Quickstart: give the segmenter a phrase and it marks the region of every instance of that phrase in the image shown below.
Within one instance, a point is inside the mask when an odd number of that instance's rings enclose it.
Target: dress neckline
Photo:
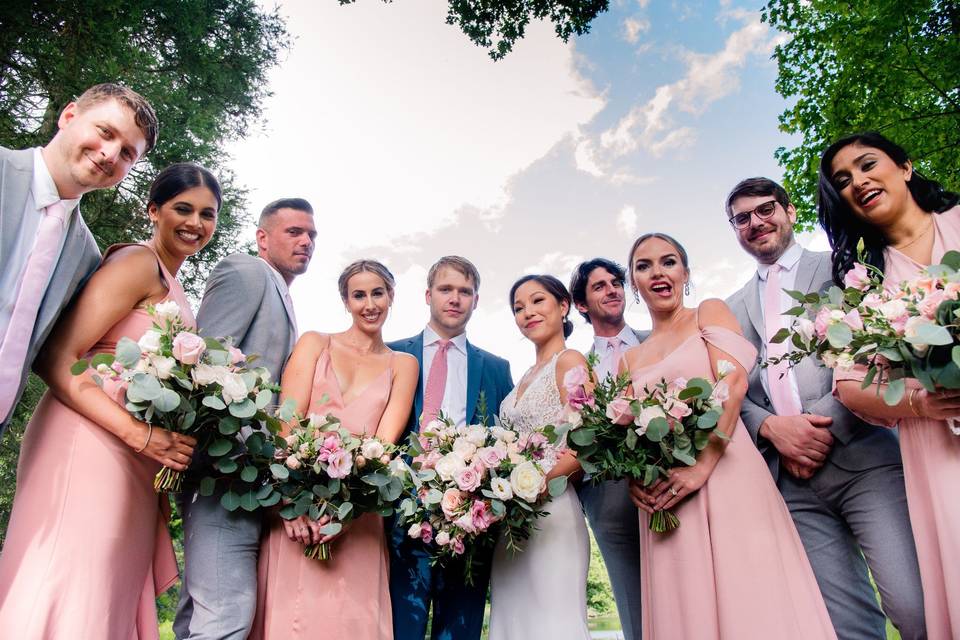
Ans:
[[[552,356],[551,359],[541,366],[539,370],[528,383],[521,394],[519,390],[519,385],[516,389],[513,406],[515,409],[522,398],[526,397],[527,393],[533,385],[542,376],[544,371],[550,369],[552,365],[566,349],[563,349]],[[532,366],[525,374],[525,377],[533,368]]]
[[[392,370],[392,364],[393,356],[392,352],[387,366],[359,391],[349,402],[344,399],[344,394],[339,377],[333,365],[332,358],[329,353],[329,347],[321,352],[321,357],[326,357],[326,367],[332,375],[340,406],[345,408],[361,398],[380,381],[383,376]]]
[[[632,378],[634,373],[648,369],[656,365],[661,363],[678,351],[683,348],[695,337],[702,337],[703,330],[698,328],[698,330],[688,336],[682,341],[670,352],[658,360],[649,364],[633,368],[630,371]]]

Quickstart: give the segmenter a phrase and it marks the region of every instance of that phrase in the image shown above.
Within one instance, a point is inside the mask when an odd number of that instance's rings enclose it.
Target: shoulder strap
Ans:
[[[145,243],[117,243],[109,247],[104,253],[101,259],[101,265],[105,263],[109,256],[125,248],[136,246],[147,248],[154,256],[156,260],[161,283],[170,291],[170,281],[172,277],[167,270],[159,256],[151,246]]]

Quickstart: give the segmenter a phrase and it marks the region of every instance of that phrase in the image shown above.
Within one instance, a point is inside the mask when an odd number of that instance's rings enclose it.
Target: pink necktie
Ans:
[[[294,342],[299,337],[297,321],[296,319],[292,297],[288,289],[284,294],[284,298],[287,304],[289,312],[290,319],[294,329]]]
[[[774,264],[769,267],[764,293],[764,315],[767,344],[766,349],[767,358],[783,356],[787,351],[787,341],[775,343],[769,341],[782,327],[780,273],[782,267],[778,264]],[[767,380],[773,406],[777,414],[786,416],[799,415],[802,411],[792,390],[789,375],[789,367],[785,361],[767,368]]]
[[[604,379],[608,373],[609,374],[616,378],[618,372],[619,362],[622,354],[620,337],[619,336],[611,338],[607,338],[608,350],[610,354],[608,361],[609,365],[607,371],[602,372]]]
[[[43,218],[40,223],[33,248],[28,258],[21,281],[18,295],[0,351],[0,419],[4,419],[11,413],[18,390],[21,372],[34,329],[40,304],[45,294],[47,283],[55,261],[59,254],[60,243],[64,230],[65,208],[58,201],[45,208]]]
[[[427,424],[436,418],[441,408],[446,384],[448,366],[447,361],[447,353],[452,341],[445,339],[441,339],[437,342],[438,348],[432,361],[424,392],[424,401],[421,425]]]

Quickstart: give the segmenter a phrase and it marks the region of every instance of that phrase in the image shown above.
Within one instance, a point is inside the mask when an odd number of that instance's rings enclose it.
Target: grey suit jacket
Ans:
[[[811,355],[794,367],[803,412],[831,417],[833,421],[830,430],[834,437],[834,444],[828,459],[832,464],[850,471],[859,471],[886,464],[900,464],[898,437],[893,431],[864,423],[836,400],[832,393],[833,372]],[[761,367],[757,366],[750,373],[748,391],[741,408],[741,418],[769,466],[775,478],[779,477],[779,454],[773,445],[758,433],[762,422],[775,411],[763,387],[760,375]],[[761,362],[765,357],[764,322],[759,290],[759,275],[755,275],[726,301],[741,325],[745,337],[757,348]],[[799,261],[795,289],[807,293],[823,290],[832,284],[830,253],[804,250]]]
[[[197,317],[198,327],[202,335],[213,337],[233,336],[236,347],[248,355],[256,353],[261,357],[253,364],[268,368],[273,380],[279,383],[286,362],[298,337],[295,332],[292,310],[288,310],[279,286],[269,265],[257,257],[237,253],[224,258],[214,269],[209,278]]]
[[[65,231],[65,243],[40,306],[25,360],[18,380],[2,382],[18,385],[17,399],[21,395],[33,363],[61,313],[99,264],[100,253],[94,238],[82,219],[78,207],[72,213],[68,227]],[[6,262],[14,247],[15,232],[21,223],[33,180],[33,149],[11,150],[0,146],[0,268],[6,268]],[[0,437],[8,424],[10,416],[0,416]]]

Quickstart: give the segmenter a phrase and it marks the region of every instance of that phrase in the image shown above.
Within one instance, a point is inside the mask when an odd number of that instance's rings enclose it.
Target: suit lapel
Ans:
[[[794,289],[808,294],[813,291],[814,281],[818,264],[818,255],[804,249],[800,258]]]
[[[423,410],[423,398],[424,380],[426,372],[423,371],[423,332],[421,332],[408,341],[408,352],[415,357],[418,363],[421,374],[418,378],[418,382],[414,400],[414,408],[413,421],[415,426],[415,430],[419,430],[419,422],[420,416]]]
[[[292,304],[292,297],[284,294],[283,288],[278,280],[278,275],[268,263],[260,259],[264,264],[264,266],[268,271],[269,276],[274,285],[283,304],[291,336],[289,346],[289,350],[292,352],[298,338],[298,329],[294,320],[295,316]]]
[[[761,343],[765,342],[765,331],[762,308],[759,293],[759,276],[756,272],[753,277],[746,285],[744,291],[744,298],[747,314],[758,336],[760,337]]]
[[[465,419],[467,424],[472,424],[472,419],[475,414],[482,382],[483,368],[483,358],[478,348],[473,347],[468,341],[466,342],[467,350],[468,369],[467,372],[467,391],[466,398],[467,402]],[[488,404],[494,400],[486,397],[487,407],[486,406],[488,416],[496,412],[496,409],[492,409]]]
[[[4,153],[2,180],[0,184],[0,260],[12,249],[12,244],[16,241],[17,235],[16,231],[20,226],[27,198],[31,188],[33,175],[32,168],[32,150],[25,153],[21,151]]]

